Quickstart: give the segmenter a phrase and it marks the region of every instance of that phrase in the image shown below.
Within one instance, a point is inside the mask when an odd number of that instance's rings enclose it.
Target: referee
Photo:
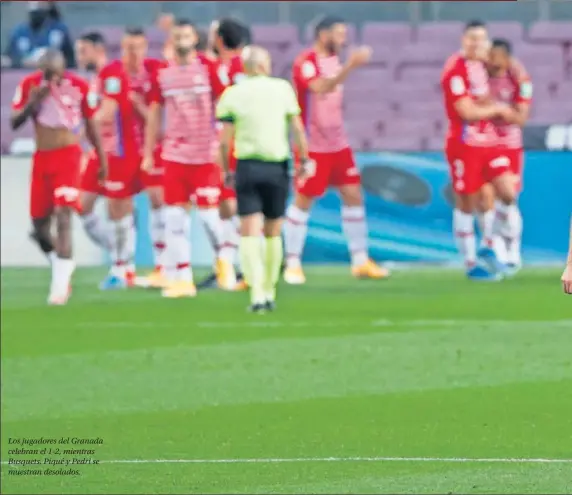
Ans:
[[[220,98],[216,110],[216,117],[224,125],[220,146],[220,158],[225,174],[225,182],[235,184],[241,233],[240,250],[241,265],[251,292],[251,312],[262,313],[275,309],[276,286],[280,273],[283,256],[281,228],[289,191],[289,176],[288,172],[290,156],[289,131],[292,132],[303,163],[309,165],[307,143],[296,96],[291,84],[286,80],[270,77],[271,63],[269,52],[260,47],[251,45],[244,48],[242,55],[246,78],[236,85],[229,87]],[[237,165],[235,178],[229,171],[229,150],[233,140]],[[260,238],[263,229],[266,246],[262,245]],[[301,174],[307,167],[301,166]]]

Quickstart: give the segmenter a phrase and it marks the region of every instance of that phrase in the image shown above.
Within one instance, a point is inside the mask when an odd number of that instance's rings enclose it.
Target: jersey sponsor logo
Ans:
[[[104,86],[105,88],[105,92],[111,95],[116,95],[120,93],[121,91],[121,81],[119,78],[115,77],[110,77],[105,80]]]
[[[464,82],[461,76],[453,76],[450,81],[450,89],[454,96],[459,96],[463,95],[466,91],[466,87]]]
[[[520,97],[524,99],[531,99],[533,95],[533,86],[531,82],[529,81],[525,81],[527,82],[523,82],[520,86]]]
[[[309,79],[315,76],[316,76],[317,73],[315,65],[311,62],[307,61],[302,64],[301,71],[302,75],[305,79]]]
[[[86,102],[87,100],[87,104],[90,109],[94,109],[97,107],[99,100],[97,93],[90,91],[87,95]]]
[[[22,102],[23,94],[22,88],[21,85],[18,85],[18,86],[13,97],[12,102],[14,105],[18,105]]]

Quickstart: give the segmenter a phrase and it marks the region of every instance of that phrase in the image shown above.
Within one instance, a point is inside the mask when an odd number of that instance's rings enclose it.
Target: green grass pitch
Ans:
[[[46,307],[48,269],[2,270],[2,493],[572,493],[572,300],[561,293],[558,270],[531,269],[501,284],[471,284],[457,271],[417,270],[396,272],[390,281],[353,281],[345,268],[317,267],[308,269],[308,284],[303,287],[280,287],[278,312],[261,316],[246,314],[247,295],[211,291],[199,294],[196,300],[162,300],[156,292],[140,290],[102,293],[95,287],[104,272],[81,269],[76,273],[73,298],[67,307]],[[101,438],[103,445],[57,445],[24,446],[38,454],[14,454],[16,439]],[[75,458],[97,459],[99,463],[50,466],[54,469],[77,470],[78,474],[47,475],[45,459],[71,461]],[[63,454],[64,449],[93,449],[93,455]],[[38,460],[42,465],[13,466],[9,460]]]

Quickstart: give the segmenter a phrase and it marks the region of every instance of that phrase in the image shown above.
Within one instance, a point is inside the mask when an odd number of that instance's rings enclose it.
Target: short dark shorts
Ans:
[[[238,210],[239,216],[246,216],[261,212],[265,218],[273,220],[284,216],[289,192],[289,161],[277,162],[265,162],[260,160],[248,159],[242,160],[238,159],[235,179]]]

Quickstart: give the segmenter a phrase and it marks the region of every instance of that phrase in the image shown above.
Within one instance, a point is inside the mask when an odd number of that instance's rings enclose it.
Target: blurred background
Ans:
[[[7,125],[11,98],[23,73],[32,69],[39,51],[47,45],[60,46],[73,66],[73,40],[84,31],[98,30],[105,36],[112,57],[119,57],[119,42],[125,26],[144,26],[150,40],[150,55],[159,57],[165,37],[164,22],[171,15],[188,17],[205,29],[213,19],[232,16],[247,22],[252,27],[253,41],[267,47],[273,55],[275,76],[289,78],[292,61],[303,48],[311,43],[313,23],[323,14],[338,14],[349,23],[349,44],[369,44],[375,49],[372,63],[354,74],[345,85],[345,110],[347,130],[364,178],[373,253],[379,259],[449,263],[457,260],[450,230],[451,196],[447,169],[442,152],[446,124],[438,78],[446,58],[458,49],[464,22],[475,19],[486,20],[492,37],[503,37],[513,44],[514,52],[531,74],[534,85],[534,101],[531,118],[525,130],[526,164],[525,191],[520,201],[525,219],[524,254],[528,262],[551,263],[563,260],[566,249],[566,227],[572,207],[572,0],[523,0],[508,2],[413,1],[409,2],[285,2],[128,2],[117,1],[1,2],[2,94],[1,151],[11,159],[2,159],[2,203],[14,209],[14,201],[23,202],[22,222],[26,218],[27,174],[32,147],[30,126],[14,135]],[[305,257],[308,262],[335,262],[348,260],[339,224],[339,202],[331,192],[315,207]],[[3,262],[6,251],[10,265],[38,258],[16,239],[23,237],[13,220],[6,219],[2,208],[2,234],[14,224],[10,231],[13,238],[2,235]],[[49,14],[42,22],[45,35],[26,39],[34,11],[48,3]],[[197,245],[204,246],[193,255],[197,264],[208,264],[212,256],[201,232],[197,232]],[[141,231],[137,258],[140,264],[151,262],[146,233]],[[83,263],[100,263],[100,254],[81,248]],[[143,196],[140,200],[141,219],[145,222],[146,201]],[[22,162],[22,166],[12,167],[14,161]]]

